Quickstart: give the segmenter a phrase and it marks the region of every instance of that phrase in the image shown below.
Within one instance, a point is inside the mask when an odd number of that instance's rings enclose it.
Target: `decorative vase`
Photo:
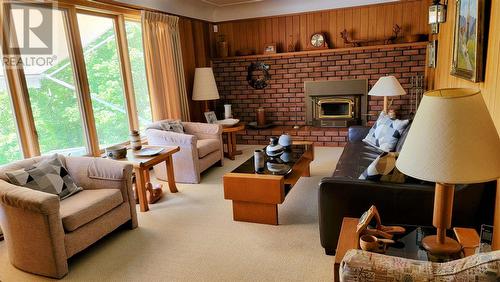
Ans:
[[[278,138],[274,137],[271,137],[270,140],[269,144],[266,148],[266,154],[271,157],[278,157],[283,153],[284,149],[281,145],[278,144]]]
[[[265,155],[263,151],[264,150],[255,150],[254,153],[254,160],[255,172],[260,173],[258,172],[263,172],[265,164]]]
[[[228,43],[226,41],[222,41],[218,43],[218,50],[219,56],[220,58],[224,58],[228,57]]]
[[[292,144],[292,137],[287,133],[283,133],[279,138],[278,144],[282,146],[286,149],[288,149]]]
[[[136,130],[132,130],[130,134],[130,145],[133,150],[139,150],[142,148],[142,144],[140,135],[138,131]]]
[[[232,116],[231,104],[224,104],[224,117],[225,119],[229,119],[233,117]]]
[[[292,159],[292,154],[289,152],[285,151],[280,157],[280,159],[286,163],[290,162]]]
[[[258,126],[262,126],[266,125],[265,113],[265,109],[261,107],[256,110],[257,120],[257,124]]]

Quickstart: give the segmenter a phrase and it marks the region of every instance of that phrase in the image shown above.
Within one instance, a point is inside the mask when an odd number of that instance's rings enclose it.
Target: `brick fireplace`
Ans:
[[[363,47],[344,49],[333,49],[320,52],[308,52],[288,53],[264,56],[233,57],[222,59],[214,59],[213,67],[221,99],[217,113],[220,117],[223,111],[221,107],[223,103],[232,104],[234,116],[245,122],[252,122],[256,120],[256,109],[263,106],[266,110],[266,117],[268,121],[272,121],[276,126],[270,129],[260,130],[248,129],[238,135],[238,144],[266,144],[270,136],[278,136],[284,132],[291,134],[295,140],[310,140],[321,146],[343,146],[347,140],[347,127],[322,127],[317,124],[307,123],[307,102],[304,84],[311,81],[344,80],[363,80],[368,82],[368,89],[375,84],[379,77],[386,75],[393,75],[397,77],[404,88],[409,92],[411,76],[424,75],[425,70],[426,44],[420,43],[394,45]],[[270,66],[271,79],[267,88],[260,90],[256,90],[250,87],[246,80],[248,64],[256,61],[261,61]],[[375,120],[383,105],[383,97],[366,96],[366,112],[360,110],[359,118],[370,124]],[[400,118],[409,117],[411,106],[411,98],[409,94],[394,99],[392,108],[396,109]],[[300,125],[300,129],[293,129],[293,125]],[[360,103],[360,108],[365,107]]]

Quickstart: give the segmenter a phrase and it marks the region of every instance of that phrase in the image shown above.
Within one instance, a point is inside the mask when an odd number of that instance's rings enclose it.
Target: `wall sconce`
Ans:
[[[431,27],[432,34],[436,34],[439,33],[439,25],[440,23],[444,23],[446,20],[446,7],[447,7],[446,3],[441,5],[440,0],[433,0],[433,4],[429,7],[429,23]]]

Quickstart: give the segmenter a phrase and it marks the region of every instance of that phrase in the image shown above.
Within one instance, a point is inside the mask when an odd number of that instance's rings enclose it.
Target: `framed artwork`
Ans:
[[[275,43],[270,43],[265,45],[263,53],[266,54],[272,54],[277,53],[277,44]]]
[[[207,123],[212,124],[216,123],[217,122],[217,118],[215,112],[213,111],[208,111],[210,112],[205,112],[204,114],[207,121]]]
[[[457,0],[456,5],[455,29],[454,34],[453,57],[451,74],[458,77],[475,82],[483,81],[484,70],[485,42],[486,29],[485,24],[485,0]]]

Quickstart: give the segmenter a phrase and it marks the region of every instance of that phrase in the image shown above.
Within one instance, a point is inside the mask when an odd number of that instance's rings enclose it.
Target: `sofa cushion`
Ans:
[[[62,201],[63,200],[81,191],[82,187],[77,187],[70,175],[62,163],[59,155],[55,154],[35,164],[31,168],[21,169],[13,171],[5,172],[10,182],[15,185],[24,187],[43,192],[58,195]]]
[[[370,145],[380,149],[386,152],[390,152],[394,150],[402,133],[409,124],[409,120],[399,120],[397,119],[393,120],[387,115],[383,112],[381,112],[379,118],[370,130],[368,134],[363,141]]]
[[[122,192],[118,189],[98,189],[94,190],[84,190],[77,194],[65,200],[60,202],[60,213],[65,231],[69,232],[73,231],[82,226],[103,215],[123,203]]]
[[[395,166],[397,158],[399,154],[398,152],[384,152],[374,160],[359,177],[359,179],[364,180],[381,181],[385,182],[404,183],[405,177]]]
[[[332,177],[339,177],[353,179],[357,179],[364,170],[382,153],[382,151],[365,143],[361,141],[355,142],[349,142],[344,148],[344,150],[338,162]]]
[[[220,144],[219,140],[215,139],[202,139],[197,141],[197,145],[198,155],[199,158],[202,158],[215,151],[220,150]]]

